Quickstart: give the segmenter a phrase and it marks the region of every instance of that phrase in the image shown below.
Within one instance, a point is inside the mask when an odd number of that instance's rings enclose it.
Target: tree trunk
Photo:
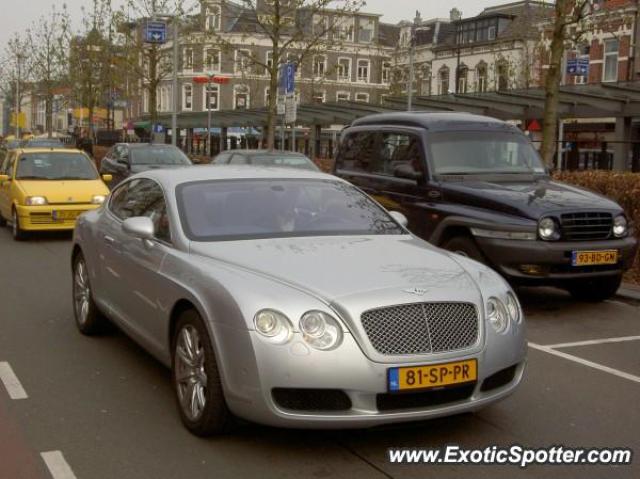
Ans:
[[[277,68],[274,72],[275,64],[275,59],[274,61],[274,68],[272,68],[270,73],[269,96],[269,103],[267,111],[267,149],[271,151],[275,149],[275,137],[277,114],[278,86],[278,81]]]
[[[50,93],[48,93],[45,102],[45,126],[48,138],[52,138],[53,126],[53,95]]]
[[[541,154],[544,162],[548,167],[552,166],[557,144],[558,114],[559,91],[562,74],[562,59],[564,51],[565,31],[566,0],[557,0],[555,6],[555,20],[551,45],[550,48],[550,62],[545,81],[545,106],[544,110]]]
[[[157,121],[158,116],[157,107],[157,88],[159,81],[157,73],[158,65],[158,58],[159,52],[155,46],[150,50],[149,59],[149,78],[150,80],[148,84],[149,102],[149,109],[152,132],[151,133],[153,136],[153,129]],[[177,95],[177,92],[173,93]]]

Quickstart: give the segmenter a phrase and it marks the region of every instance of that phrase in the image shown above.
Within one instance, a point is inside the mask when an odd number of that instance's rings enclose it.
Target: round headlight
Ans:
[[[311,346],[319,350],[328,350],[333,349],[341,343],[343,336],[342,328],[336,319],[326,313],[319,311],[309,311],[302,316],[299,323],[300,330],[303,335],[303,339]]]
[[[272,342],[278,344],[284,344],[290,340],[292,333],[291,323],[285,315],[274,310],[265,309],[260,311],[255,315],[254,320],[255,327],[257,332],[268,339]]]
[[[25,201],[26,205],[31,206],[38,206],[47,205],[48,203],[46,198],[42,196],[29,196],[31,197],[27,197]]]
[[[618,215],[620,216],[615,217],[613,223],[613,232],[614,236],[619,238],[623,237],[627,235],[628,228],[628,224],[626,218],[622,215]]]
[[[520,323],[522,318],[522,314],[520,306],[516,297],[512,292],[508,292],[506,299],[506,307],[510,320],[515,323]]]
[[[558,227],[556,221],[551,218],[548,217],[541,219],[538,225],[538,233],[541,239],[546,240],[555,240],[559,239],[559,234]]]
[[[505,305],[498,299],[493,297],[488,300],[487,305],[487,316],[490,323],[494,329],[498,333],[503,333],[507,329],[508,325],[508,314]]]

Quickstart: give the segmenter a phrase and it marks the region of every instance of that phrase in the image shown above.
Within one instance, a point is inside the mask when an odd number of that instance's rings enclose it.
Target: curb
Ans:
[[[636,301],[640,301],[640,286],[635,285],[631,283],[623,283],[617,292],[616,296],[626,299],[628,299]]]

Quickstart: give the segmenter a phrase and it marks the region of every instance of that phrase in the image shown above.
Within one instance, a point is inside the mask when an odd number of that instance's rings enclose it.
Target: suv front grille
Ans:
[[[380,353],[386,355],[400,355],[434,353],[459,350],[471,347],[477,342],[479,332],[478,317],[475,305],[467,303],[433,302],[435,303],[418,303],[394,306],[370,310],[363,313],[361,317],[362,324],[373,347]]]
[[[562,239],[570,241],[604,240],[609,238],[612,232],[613,220],[611,213],[586,212],[588,213],[582,213],[562,214],[560,219],[561,225]]]

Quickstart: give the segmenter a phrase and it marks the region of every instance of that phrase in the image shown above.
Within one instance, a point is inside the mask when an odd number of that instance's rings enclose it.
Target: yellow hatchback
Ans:
[[[27,148],[8,151],[0,167],[0,225],[11,222],[14,239],[21,240],[31,231],[60,230],[72,230],[79,215],[84,212],[99,207],[110,192],[103,181],[111,181],[110,175],[105,175],[101,178],[91,159],[85,153],[72,149]]]

